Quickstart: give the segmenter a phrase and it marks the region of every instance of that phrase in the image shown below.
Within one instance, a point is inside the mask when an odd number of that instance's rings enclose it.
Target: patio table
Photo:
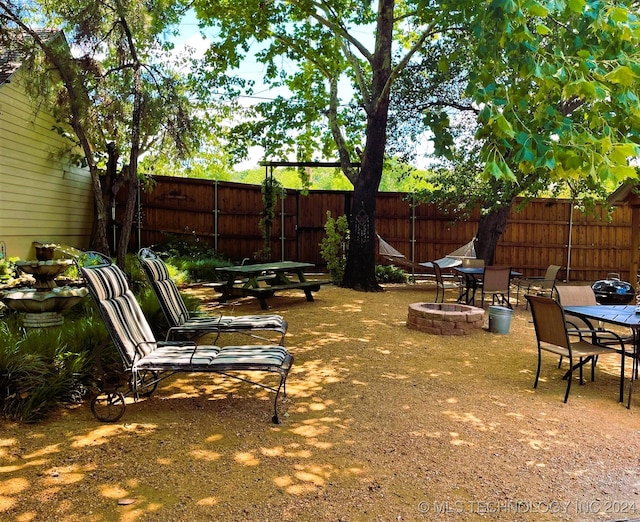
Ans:
[[[640,338],[640,313],[636,313],[636,309],[635,305],[591,305],[587,306],[567,306],[563,307],[565,313],[579,317],[583,319],[599,321],[611,324],[630,328],[633,334],[633,344],[634,350],[633,357],[634,363],[630,383],[627,408],[630,408],[632,391],[635,369],[638,359],[638,346]],[[620,397],[620,402],[624,401],[624,389],[625,353],[621,353]]]

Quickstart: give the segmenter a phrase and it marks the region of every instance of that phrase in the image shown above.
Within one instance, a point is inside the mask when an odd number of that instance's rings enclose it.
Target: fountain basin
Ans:
[[[52,260],[55,254],[55,250],[58,244],[52,243],[42,243],[34,240],[33,244],[36,254],[37,260],[42,261]]]
[[[24,313],[23,326],[28,327],[44,327],[61,325],[64,321],[61,313],[78,303],[89,293],[85,287],[57,287],[47,291],[40,290],[33,288],[18,288],[3,292],[0,298],[5,305],[15,311]]]
[[[15,266],[22,272],[30,275],[35,278],[35,289],[50,290],[56,287],[54,279],[63,272],[71,265],[73,264],[73,260],[69,259],[61,259],[57,260],[37,261],[26,260],[28,261],[16,261]]]

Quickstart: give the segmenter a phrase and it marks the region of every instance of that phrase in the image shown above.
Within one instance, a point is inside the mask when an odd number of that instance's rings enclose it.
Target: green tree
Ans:
[[[493,193],[508,205],[491,209],[484,217],[479,232],[481,256],[493,249],[513,198],[501,188],[569,179],[622,179],[636,174],[627,161],[636,154],[638,31],[634,2],[509,0],[436,2],[384,0],[373,4],[343,0],[270,2],[247,0],[231,3],[224,0],[196,0],[195,6],[201,20],[216,28],[217,39],[209,51],[210,78],[218,87],[247,88],[224,72],[239,65],[253,42],[263,46],[257,57],[266,64],[266,79],[272,86],[286,86],[294,94],[288,99],[280,98],[256,107],[261,118],[252,125],[243,122],[248,137],[265,148],[268,157],[293,153],[306,161],[315,149],[327,155],[336,150],[345,174],[355,187],[350,222],[351,237],[344,283],[347,287],[369,290],[378,289],[374,273],[375,245],[375,203],[386,151],[390,92],[400,72],[415,62],[419,54],[433,58],[430,67],[446,72],[450,61],[446,53],[435,59],[446,41],[454,54],[458,46],[472,58],[464,62],[465,88],[461,93],[477,111],[481,175]],[[436,151],[454,153],[447,112],[435,111],[428,122],[435,134]],[[346,105],[339,97],[339,87],[346,77],[355,91]],[[296,63],[293,72],[283,71],[282,62]],[[353,166],[357,160],[363,161],[360,170]],[[357,38],[365,31],[371,38]]]
[[[295,154],[297,160],[313,160],[313,154],[319,150],[324,157],[337,154],[344,174],[354,186],[350,224],[351,233],[347,263],[343,283],[346,287],[365,290],[380,290],[375,275],[375,221],[376,199],[384,165],[390,90],[397,74],[417,51],[447,23],[448,11],[433,8],[421,2],[405,2],[382,0],[376,3],[343,1],[309,2],[305,0],[281,1],[244,0],[232,3],[225,0],[196,0],[194,5],[199,18],[216,29],[217,38],[212,44],[208,55],[209,79],[214,86],[234,89],[249,87],[231,79],[227,70],[239,66],[252,43],[259,42],[263,45],[257,56],[266,66],[265,78],[271,85],[287,87],[293,94],[289,99],[278,97],[274,102],[261,104],[256,108],[260,118],[251,124],[243,122],[247,135],[265,148],[267,157],[286,159],[289,154]],[[340,83],[347,81],[355,91],[348,104],[340,99]],[[402,57],[395,61],[391,58],[394,33],[404,50]],[[280,68],[283,59],[295,62],[295,70],[289,74]],[[419,32],[413,31],[401,40],[399,31],[408,29],[413,21],[413,27],[423,27]],[[421,22],[432,18],[426,25]]]
[[[577,0],[572,2],[529,2],[493,1],[474,27],[474,39],[444,39],[440,46],[423,55],[419,64],[406,70],[407,76],[398,83],[398,128],[410,129],[409,136],[419,136],[426,126],[434,133],[436,152],[454,159],[454,163],[440,167],[426,199],[439,201],[449,208],[460,209],[479,202],[483,210],[477,234],[476,253],[491,263],[498,240],[506,226],[508,214],[516,197],[537,195],[542,191],[555,194],[571,185],[571,192],[579,196],[584,207],[592,206],[595,199],[603,200],[609,190],[627,177],[636,177],[636,172],[628,160],[638,155],[638,110],[639,88],[638,21],[634,2],[607,3]],[[475,141],[454,139],[451,122],[463,121],[466,114],[475,130]],[[480,67],[467,67],[476,60]]]
[[[60,123],[59,132],[69,136],[73,144],[82,150],[82,161],[90,170],[95,200],[96,225],[91,247],[106,253],[109,251],[107,235],[109,209],[119,189],[128,191],[117,251],[118,263],[123,266],[134,220],[139,157],[154,148],[183,155],[193,146],[194,130],[191,117],[193,108],[183,78],[169,67],[171,46],[164,37],[179,20],[183,10],[181,2],[152,1],[143,3],[138,2],[83,0],[38,1],[30,2],[0,0],[0,42],[4,46],[12,45],[26,58],[25,65],[35,81],[31,83],[31,95],[45,101]],[[46,37],[42,29],[59,32],[57,38]],[[70,38],[69,45],[60,30]]]

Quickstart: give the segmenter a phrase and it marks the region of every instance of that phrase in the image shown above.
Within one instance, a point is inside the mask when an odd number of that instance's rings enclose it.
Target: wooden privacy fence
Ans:
[[[636,283],[636,276],[630,277],[631,212],[628,207],[617,207],[609,223],[604,211],[599,209],[597,217],[587,216],[574,209],[569,200],[539,199],[531,202],[519,212],[511,210],[506,230],[500,239],[495,254],[495,264],[509,265],[529,276],[543,275],[548,265],[558,264],[564,267],[559,278],[572,281],[592,281],[606,277],[607,272],[618,272],[625,279]],[[139,224],[131,248],[165,243],[168,235],[205,241],[217,251],[235,261],[252,257],[263,248],[262,234],[258,225],[263,207],[260,187],[246,184],[158,176],[154,178],[155,186],[141,195]],[[476,234],[480,213],[477,209],[468,221],[455,222],[434,205],[412,205],[410,195],[399,193],[380,193],[377,206],[376,226],[378,234],[409,258],[421,262],[440,258],[469,241]],[[323,238],[327,211],[334,217],[346,214],[350,207],[351,193],[343,191],[311,191],[307,196],[296,190],[287,190],[285,198],[279,200],[270,236],[271,260],[294,260],[314,263],[321,271],[326,267],[318,246]]]

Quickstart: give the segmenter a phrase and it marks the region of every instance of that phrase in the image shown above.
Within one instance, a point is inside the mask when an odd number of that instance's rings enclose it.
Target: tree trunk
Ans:
[[[379,156],[381,161],[384,154],[365,154],[365,158],[363,162],[361,171],[354,189],[353,200],[349,222],[350,236],[346,266],[342,285],[347,288],[364,291],[381,291],[382,289],[377,282],[375,274],[376,244],[375,216],[378,187],[382,171],[382,167],[371,166],[371,161],[367,161],[370,155],[374,161]]]
[[[107,225],[108,221],[107,212],[102,195],[102,188],[96,164],[90,163],[89,167],[91,176],[94,200],[94,225],[90,242],[90,249],[94,250],[106,255],[109,255],[109,248],[107,232]],[[84,157],[88,157],[86,152]]]
[[[376,239],[375,215],[378,190],[382,175],[385,150],[389,104],[390,85],[392,81],[392,64],[391,55],[394,8],[394,0],[379,0],[375,49],[371,60],[372,74],[371,96],[365,99],[365,107],[367,114],[366,143],[363,155],[361,169],[354,186],[353,202],[349,221],[350,229],[349,248],[343,281],[343,287],[364,291],[382,291],[375,277]]]
[[[138,164],[140,145],[140,128],[142,117],[143,106],[142,101],[142,91],[140,83],[140,77],[141,73],[139,65],[134,72],[134,101],[132,114],[131,135],[131,143],[129,161],[129,165],[124,169],[125,177],[125,186],[127,190],[127,196],[120,237],[117,250],[117,264],[124,269],[126,256],[130,242],[132,229],[136,210],[138,174]]]
[[[494,261],[495,252],[499,239],[506,229],[507,219],[512,206],[503,207],[481,217],[479,222],[475,245],[476,257],[484,260],[486,265],[492,265]]]

